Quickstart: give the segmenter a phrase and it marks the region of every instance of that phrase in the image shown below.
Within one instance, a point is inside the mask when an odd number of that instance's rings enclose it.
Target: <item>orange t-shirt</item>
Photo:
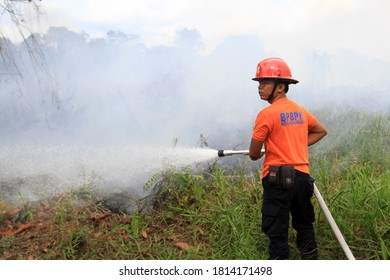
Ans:
[[[295,169],[305,173],[309,173],[308,146],[308,131],[317,123],[317,119],[301,106],[286,98],[282,98],[275,101],[269,106],[261,111],[257,116],[252,136],[256,140],[264,142],[266,150],[262,178],[268,174],[269,166],[276,165],[293,165]]]

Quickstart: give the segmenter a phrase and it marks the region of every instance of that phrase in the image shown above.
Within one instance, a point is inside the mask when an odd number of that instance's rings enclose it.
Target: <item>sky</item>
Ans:
[[[64,26],[74,31],[84,31],[93,36],[103,36],[109,30],[120,30],[127,33],[138,34],[142,37],[146,44],[150,46],[162,44],[167,45],[173,44],[176,30],[183,28],[195,29],[199,31],[205,44],[206,51],[210,51],[223,41],[226,37],[244,35],[257,36],[261,37],[267,50],[283,53],[288,58],[311,49],[331,53],[335,53],[343,49],[350,49],[371,59],[378,59],[390,62],[390,56],[388,52],[389,38],[382,32],[390,23],[388,12],[390,8],[390,3],[385,0],[375,0],[371,1],[359,0],[331,0],[327,1],[315,0],[277,0],[273,1],[259,0],[226,1],[220,0],[209,1],[205,0],[174,0],[154,1],[118,0],[107,1],[101,0],[65,0],[47,1],[43,0],[40,5],[41,17],[36,27],[44,32],[50,26]]]
[[[362,56],[370,62],[375,61],[390,63],[390,54],[388,50],[390,39],[384,32],[390,21],[388,14],[390,2],[385,0],[366,1],[362,0],[331,0],[327,1],[315,0],[278,0],[272,1],[258,0],[225,1],[189,0],[185,1],[175,0],[154,1],[118,0],[109,1],[97,0],[67,0],[45,1],[39,2],[40,17],[37,21],[30,4],[21,4],[21,10],[31,21],[32,31],[44,33],[51,26],[63,26],[75,32],[85,32],[92,37],[104,37],[109,30],[119,30],[126,33],[139,35],[147,46],[165,45],[169,46],[174,44],[177,31],[183,28],[194,29],[200,33],[204,46],[202,51],[206,54],[211,52],[228,37],[235,36],[256,36],[262,40],[265,49],[271,55],[279,56],[296,66],[293,71],[301,76],[308,71],[302,64],[309,54],[314,51],[332,56],[351,52]],[[3,34],[9,35],[17,40],[18,33],[3,19],[1,29]]]
[[[371,59],[378,59],[390,62],[390,55],[388,51],[389,39],[384,30],[390,23],[388,12],[390,8],[390,2],[385,0],[375,0],[371,1],[359,0],[331,0],[327,1],[315,0],[278,0],[274,1],[256,0],[227,1],[219,0],[189,0],[185,1],[179,0],[150,1],[118,0],[109,1],[97,0],[64,0],[62,1],[43,1],[43,9],[46,20],[42,20],[41,24],[66,26],[75,31],[83,30],[89,34],[101,36],[111,29],[140,35],[147,45],[172,44],[177,30],[183,28],[195,29],[199,31],[206,46],[206,50],[210,51],[223,41],[226,37],[243,35],[258,36],[264,41],[266,49],[282,54],[291,60],[298,53],[302,53],[310,49],[327,52],[332,54],[344,49],[350,49]]]
[[[199,31],[203,44],[202,53],[209,54],[228,38],[236,36],[253,36],[261,40],[267,55],[281,57],[293,66],[293,72],[304,81],[311,70],[306,62],[313,52],[334,58],[334,67],[355,67],[360,64],[363,71],[369,67],[368,75],[364,75],[340,77],[344,72],[333,71],[329,81],[338,85],[345,83],[341,79],[349,79],[353,82],[362,82],[366,85],[377,85],[385,75],[382,70],[384,64],[390,64],[390,54],[388,50],[390,39],[384,32],[390,21],[387,13],[390,9],[390,2],[385,0],[366,1],[362,0],[331,0],[327,1],[315,0],[278,0],[272,1],[258,0],[225,1],[189,0],[185,1],[175,0],[154,1],[118,0],[109,1],[97,0],[67,0],[47,1],[39,2],[40,17],[37,21],[32,5],[21,4],[21,10],[29,21],[31,31],[44,33],[52,26],[63,26],[75,32],[85,32],[92,38],[102,38],[111,30],[138,35],[147,46],[151,47],[160,45],[171,46],[175,44],[176,32],[184,28]],[[17,40],[19,34],[3,18],[1,32]],[[361,63],[348,61],[342,57],[354,54],[354,60],[362,59]],[[259,59],[263,58],[259,50]]]

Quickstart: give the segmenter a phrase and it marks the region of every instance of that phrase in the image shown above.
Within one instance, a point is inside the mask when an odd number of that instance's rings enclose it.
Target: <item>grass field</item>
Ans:
[[[261,231],[261,211],[262,187],[257,173],[248,167],[250,163],[242,160],[233,166],[222,165],[216,161],[204,166],[168,169],[155,175],[147,186],[157,190],[152,209],[147,213],[134,213],[130,214],[113,212],[97,199],[93,189],[87,185],[64,194],[44,200],[16,205],[0,198],[0,259],[149,259],[162,260],[185,259],[197,260],[236,259],[268,259],[267,238]],[[356,258],[370,260],[389,259],[390,255],[390,152],[389,114],[375,114],[350,110],[339,114],[335,113],[323,121],[330,133],[321,143],[310,149],[311,173],[334,218]],[[318,204],[313,197],[316,210],[315,227],[319,249],[319,259],[340,260],[346,258]],[[290,233],[291,259],[300,259],[294,242],[295,234],[291,227]]]

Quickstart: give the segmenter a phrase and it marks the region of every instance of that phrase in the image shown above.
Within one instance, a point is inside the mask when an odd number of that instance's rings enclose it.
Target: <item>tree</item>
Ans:
[[[32,20],[38,19],[41,12],[40,0],[0,0],[0,38],[6,38],[6,33],[11,34],[15,34],[15,40],[22,41],[24,42],[30,55],[33,59],[36,54],[41,55],[39,50],[35,44]],[[4,64],[11,61],[14,67],[16,67],[15,71],[17,71],[17,67],[14,60],[8,55],[11,53],[10,46],[7,42],[7,40],[0,40],[0,53],[3,59]],[[28,17],[35,17],[33,19]]]
[[[25,106],[32,109],[30,111],[36,115],[42,115],[48,125],[50,112],[54,108],[60,109],[60,102],[55,80],[51,76],[46,60],[39,41],[41,36],[34,33],[35,26],[39,21],[41,13],[41,0],[0,0],[0,78],[9,77],[13,79],[17,88],[2,88],[2,99],[8,97],[9,108],[14,108],[13,111],[17,110],[26,111],[20,107]],[[36,111],[31,101],[32,97],[35,101],[39,95],[39,103],[42,110]],[[42,80],[46,80],[53,81],[50,89],[46,87],[42,88]],[[18,100],[24,100],[23,104]],[[32,89],[36,86],[37,90]],[[33,78],[36,81],[32,82]]]

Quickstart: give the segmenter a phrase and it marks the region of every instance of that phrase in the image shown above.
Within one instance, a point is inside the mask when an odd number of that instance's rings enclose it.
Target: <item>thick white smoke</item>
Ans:
[[[108,186],[139,191],[152,174],[162,168],[162,161],[168,158],[178,165],[191,163],[197,160],[215,158],[214,154],[206,158],[201,157],[202,153],[180,153],[171,158],[169,152],[174,145],[178,148],[192,148],[207,144],[212,149],[248,149],[252,125],[258,111],[268,105],[260,100],[257,93],[257,84],[251,80],[258,61],[268,56],[285,55],[265,51],[261,40],[253,36],[229,37],[210,54],[201,54],[203,42],[198,31],[185,28],[177,32],[176,46],[146,47],[140,36],[111,30],[104,38],[89,39],[89,34],[72,32],[62,27],[53,27],[46,33],[29,39],[37,43],[33,62],[24,44],[14,44],[4,39],[0,40],[13,55],[2,57],[0,68],[0,139],[1,182],[35,182],[36,178],[61,178],[54,183],[49,180],[46,187],[60,188],[75,184],[83,170],[90,174],[95,174]],[[390,70],[389,63],[372,61],[352,52],[332,56],[314,51],[309,55],[300,59],[300,64],[290,64],[294,77],[301,83],[290,87],[289,97],[312,110],[325,107],[354,106],[368,110],[389,110],[387,94],[390,84],[385,74]],[[370,68],[369,72],[357,71]],[[188,158],[179,163],[184,155]]]

